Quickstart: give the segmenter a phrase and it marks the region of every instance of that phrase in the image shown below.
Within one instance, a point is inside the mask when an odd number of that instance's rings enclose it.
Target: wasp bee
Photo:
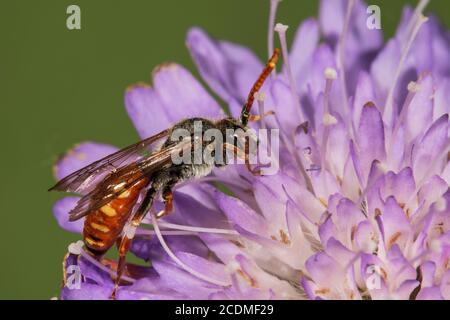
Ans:
[[[114,289],[112,295],[113,299],[125,269],[125,258],[137,228],[146,214],[151,208],[156,196],[161,194],[164,204],[164,210],[157,215],[158,219],[173,211],[173,189],[175,185],[192,178],[207,176],[215,166],[222,166],[227,163],[214,158],[210,161],[191,164],[173,164],[173,155],[192,152],[194,136],[194,124],[200,122],[203,131],[213,128],[226,135],[229,129],[249,132],[248,121],[258,121],[262,116],[249,115],[254,101],[254,96],[262,86],[265,80],[274,68],[279,56],[279,48],[275,50],[264,69],[251,89],[247,100],[242,109],[240,117],[236,119],[229,117],[217,121],[201,118],[192,118],[181,121],[170,128],[94,162],[62,179],[48,191],[60,191],[77,193],[82,196],[68,216],[71,222],[85,217],[83,236],[86,251],[98,260],[118,241],[119,257]],[[249,141],[232,140],[236,143],[222,143],[219,148],[244,158],[247,168],[254,174],[258,174],[257,170],[252,169],[249,162]],[[190,134],[189,138],[178,142],[168,138],[177,129],[187,130]],[[159,141],[164,141],[161,147],[152,152],[148,152]],[[134,209],[140,198],[142,199],[135,210]]]

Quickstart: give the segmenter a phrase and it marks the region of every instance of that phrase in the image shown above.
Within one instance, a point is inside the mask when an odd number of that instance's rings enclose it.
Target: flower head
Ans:
[[[273,49],[274,28],[280,40],[284,61],[282,70],[270,78],[257,98],[259,109],[272,109],[276,113],[256,126],[280,128],[280,169],[276,175],[254,177],[239,165],[215,170],[211,177],[181,186],[175,193],[175,213],[159,222],[150,214],[146,221],[153,229],[139,229],[131,250],[137,257],[152,263],[140,267],[130,265],[124,278],[131,285],[119,287],[117,299],[450,299],[450,153],[448,112],[450,107],[450,34],[440,26],[436,19],[422,17],[422,2],[416,11],[406,8],[394,37],[385,43],[379,30],[369,30],[366,25],[366,7],[361,1],[321,0],[319,20],[309,19],[300,24],[289,52],[286,43],[286,26],[274,23],[277,1],[273,0],[269,24],[269,52]],[[130,87],[125,97],[127,111],[142,138],[152,135],[186,117],[223,117],[223,111],[193,76],[180,65],[170,64],[158,68],[153,74],[153,86],[139,85]],[[187,45],[202,77],[214,92],[227,103],[233,116],[238,116],[250,88],[264,64],[247,48],[227,42],[211,39],[202,29],[194,28],[187,33]],[[61,296],[66,299],[89,298],[108,298],[111,291],[114,261],[95,261],[78,246],[72,246],[64,266],[77,265],[82,275],[80,289],[62,288]],[[57,164],[55,173],[59,178],[113,151],[114,147],[89,142],[78,145]],[[77,197],[61,199],[53,208],[58,221],[68,231],[81,232],[82,222],[68,222],[67,213],[76,203]],[[229,189],[232,195],[223,193],[211,184],[211,180],[218,181]]]

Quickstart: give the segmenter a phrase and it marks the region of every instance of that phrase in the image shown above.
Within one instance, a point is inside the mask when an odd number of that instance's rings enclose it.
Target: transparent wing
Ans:
[[[144,179],[150,179],[152,174],[157,171],[170,167],[173,163],[172,156],[176,154],[180,154],[191,150],[190,137],[180,142],[172,145],[154,153],[147,157],[135,163],[131,163],[116,170],[111,172],[90,192],[82,197],[78,202],[76,206],[70,213],[69,220],[74,221],[105,205],[136,184],[141,182]]]
[[[105,178],[108,174],[120,170],[118,169],[138,160],[146,157],[146,153],[149,153],[149,147],[162,138],[166,137],[170,130],[165,130],[157,134],[120,150],[101,159],[90,164],[85,167],[74,172],[59,181],[56,185],[49,189],[49,191],[58,191],[73,192],[82,195],[88,194],[94,190],[97,184]]]

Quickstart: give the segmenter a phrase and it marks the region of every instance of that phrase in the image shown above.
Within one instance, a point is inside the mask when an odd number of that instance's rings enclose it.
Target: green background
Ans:
[[[81,237],[61,230],[52,216],[51,206],[61,195],[45,191],[54,183],[51,168],[58,155],[79,141],[92,140],[124,146],[135,141],[137,136],[123,106],[123,93],[128,84],[140,81],[149,81],[151,69],[161,62],[176,61],[195,71],[184,41],[186,32],[190,26],[199,25],[214,36],[247,45],[262,58],[266,56],[267,21],[269,0],[166,0],[156,1],[56,0],[20,1],[0,1],[0,96],[1,120],[0,131],[1,145],[0,224],[0,299],[47,299],[57,295],[61,278],[61,262],[69,243]],[[280,5],[277,21],[290,25],[288,36],[292,37],[294,30],[300,21],[309,16],[317,16],[318,1],[283,0]],[[413,1],[388,0],[368,2],[381,6],[384,33],[391,36],[400,15],[402,5]],[[82,30],[69,31],[66,27],[66,7],[71,4],[80,5]],[[436,0],[431,2],[427,11],[437,13],[443,22],[450,22],[450,1]]]

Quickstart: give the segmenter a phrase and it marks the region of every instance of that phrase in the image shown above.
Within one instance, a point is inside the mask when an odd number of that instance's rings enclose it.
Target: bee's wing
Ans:
[[[100,181],[104,179],[107,174],[117,171],[121,167],[125,166],[138,159],[143,157],[144,153],[149,151],[149,147],[156,142],[169,134],[169,130],[165,130],[157,134],[120,150],[90,164],[85,167],[74,172],[59,181],[56,185],[49,189],[49,191],[61,191],[79,193],[77,194],[85,195],[92,191]]]
[[[133,186],[137,183],[144,179],[148,179],[154,172],[168,167],[172,165],[172,155],[191,150],[190,138],[189,138],[165,148],[164,148],[137,162],[126,165],[111,173],[107,176],[90,192],[82,197],[78,202],[76,206],[70,213],[69,220],[74,221],[105,205]]]

